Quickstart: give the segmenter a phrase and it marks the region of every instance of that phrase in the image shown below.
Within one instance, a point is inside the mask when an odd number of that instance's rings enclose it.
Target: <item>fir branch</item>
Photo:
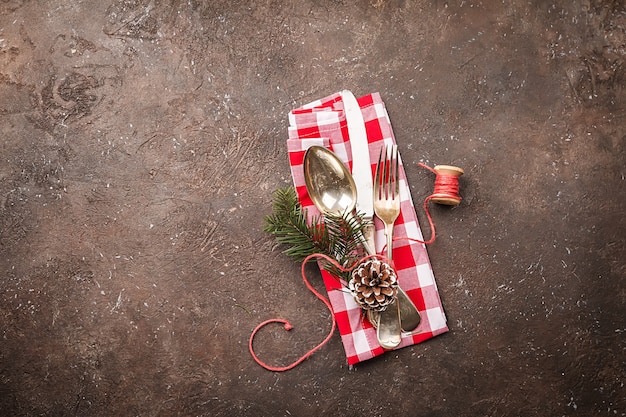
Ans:
[[[287,187],[289,188],[279,189],[274,193],[273,214],[265,217],[265,221],[266,225],[264,231],[275,236],[278,243],[290,246],[283,252],[297,261],[301,262],[310,254],[320,252],[328,243],[328,235],[324,227],[320,227],[321,223],[321,219],[315,217],[311,225],[307,225],[307,211],[303,210],[297,199],[297,195],[293,187]]]
[[[321,253],[329,256],[336,260],[341,266],[349,267],[363,255],[360,251],[361,236],[365,223],[362,215],[338,215],[314,216],[309,224],[307,220],[307,213],[299,203],[296,191],[292,186],[274,191],[273,213],[265,218],[265,226],[264,231],[273,235],[280,244],[288,246],[284,253],[300,263],[308,256],[315,253]],[[343,272],[328,262],[321,266],[337,277],[348,279],[347,274]]]

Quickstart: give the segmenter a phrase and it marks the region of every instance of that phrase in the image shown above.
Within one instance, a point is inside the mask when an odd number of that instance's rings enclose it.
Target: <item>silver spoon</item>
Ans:
[[[356,208],[357,196],[356,185],[350,173],[340,159],[333,153],[325,148],[318,146],[312,146],[306,151],[304,159],[304,176],[308,194],[319,211],[325,214],[341,215],[352,212]]]
[[[357,203],[357,188],[352,176],[343,163],[334,153],[325,148],[318,146],[312,146],[306,151],[303,162],[305,182],[309,196],[318,210],[324,214],[339,215],[346,215],[348,220],[352,220],[352,215]],[[366,239],[361,233],[360,240],[368,254],[374,254],[375,250],[369,246]]]
[[[304,161],[304,174],[306,187],[309,195],[319,212],[338,215],[349,214],[355,209],[357,200],[357,188],[352,176],[343,163],[335,154],[325,148],[313,145],[305,154]],[[401,338],[401,331],[398,304],[397,299],[389,308],[386,314],[377,315],[377,338],[383,348],[392,349],[399,345]],[[372,249],[366,246],[367,253],[373,254]],[[365,239],[361,237],[362,242],[365,243]]]

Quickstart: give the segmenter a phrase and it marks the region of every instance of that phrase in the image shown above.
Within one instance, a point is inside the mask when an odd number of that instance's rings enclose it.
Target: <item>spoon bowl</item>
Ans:
[[[333,153],[325,148],[318,146],[313,146],[306,151],[304,158],[304,176],[308,193],[314,204],[319,211],[326,214],[339,215],[352,212],[356,206],[357,198],[357,188],[351,174],[341,160]]]

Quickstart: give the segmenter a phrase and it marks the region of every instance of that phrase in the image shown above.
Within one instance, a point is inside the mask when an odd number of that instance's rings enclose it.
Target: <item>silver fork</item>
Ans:
[[[376,214],[385,224],[385,232],[387,243],[387,259],[392,260],[392,240],[394,224],[400,213],[400,201],[398,172],[399,166],[397,145],[393,145],[382,148],[379,158],[374,181],[374,210]]]
[[[391,261],[392,253],[392,236],[394,223],[398,216],[400,211],[399,188],[397,182],[393,183],[397,176],[393,174],[394,166],[393,162],[395,149],[395,159],[397,167],[397,148],[394,146],[391,153],[391,158],[389,158],[389,152],[387,147],[383,147],[380,154],[373,185],[374,195],[374,213],[385,223],[385,233],[387,240],[387,258]],[[387,309],[375,315],[378,342],[384,349],[392,349],[398,346],[401,342],[401,335],[402,331],[399,305],[401,305],[397,297],[393,303],[388,306]],[[397,195],[397,200],[393,195]],[[383,150],[385,154],[383,159]]]
[[[393,230],[394,224],[400,213],[400,193],[399,160],[397,145],[382,147],[377,167],[374,182],[374,210],[376,214],[385,224],[385,232],[387,244],[387,257],[391,262],[393,249]],[[399,312],[400,328],[405,331],[412,331],[417,328],[421,320],[420,314],[415,306],[408,296],[401,287],[398,287],[398,296],[397,301]],[[389,322],[399,320],[395,317],[381,317],[381,321]]]

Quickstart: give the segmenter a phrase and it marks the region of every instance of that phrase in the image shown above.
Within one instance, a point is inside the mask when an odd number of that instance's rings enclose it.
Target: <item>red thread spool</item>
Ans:
[[[433,170],[436,175],[434,190],[429,199],[439,204],[455,206],[460,204],[462,199],[459,193],[459,177],[464,174],[464,169],[455,166],[445,165],[436,165]]]
[[[428,208],[428,203],[431,201],[441,204],[455,206],[460,204],[462,198],[459,194],[459,177],[464,173],[463,169],[454,166],[444,165],[437,165],[434,169],[425,164],[420,162],[418,165],[436,174],[435,184],[433,193],[424,199],[424,210],[427,216],[431,230],[431,238],[427,241],[423,241],[415,239],[410,240],[425,244],[429,244],[434,242],[436,235],[435,226]]]

